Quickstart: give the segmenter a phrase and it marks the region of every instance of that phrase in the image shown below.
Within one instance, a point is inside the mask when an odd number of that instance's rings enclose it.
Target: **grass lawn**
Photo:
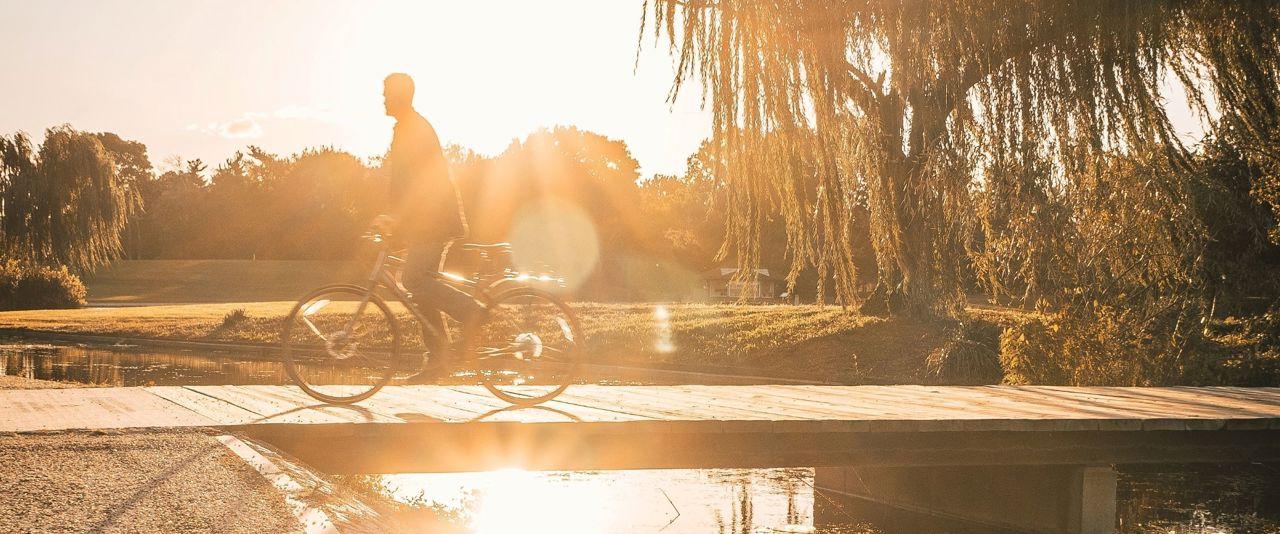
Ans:
[[[926,356],[944,341],[943,326],[897,318],[860,317],[831,306],[668,304],[610,304],[575,303],[586,334],[590,360],[643,365],[657,363],[704,366],[723,366],[761,373],[852,382],[921,382]],[[319,284],[360,279],[362,266],[324,262],[251,261],[121,261],[88,280],[90,309],[0,312],[0,328],[165,339],[265,343],[277,343],[280,323],[296,298]],[[92,307],[92,303],[149,303],[154,305],[119,307]],[[975,313],[1004,323],[998,310],[974,309]],[[244,311],[244,320],[223,321],[235,309]]]
[[[359,280],[366,275],[367,266],[353,263],[312,261],[188,260],[130,260],[117,262],[85,279],[90,304],[177,303],[290,301],[321,285]]]
[[[623,304],[575,303],[588,341],[588,353],[592,361],[637,364],[667,363],[684,365],[731,366],[785,376],[817,377],[845,381],[920,381],[924,359],[943,339],[938,326],[895,319],[861,317],[848,314],[835,307],[674,304]],[[187,340],[276,343],[281,320],[291,308],[293,302],[267,302],[186,304],[82,309],[0,312],[0,328],[116,336]],[[234,310],[244,310],[245,319],[224,324],[224,318]]]

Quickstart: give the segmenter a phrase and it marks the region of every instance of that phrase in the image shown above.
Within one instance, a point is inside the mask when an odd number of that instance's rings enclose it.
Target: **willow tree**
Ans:
[[[1166,98],[1180,84],[1191,106],[1207,117],[1238,121],[1255,139],[1270,135],[1280,91],[1280,4],[1273,2],[1044,0],[646,0],[642,29],[665,41],[678,61],[671,97],[690,84],[699,84],[713,114],[713,139],[724,160],[719,177],[728,187],[730,202],[726,241],[746,268],[757,259],[761,220],[778,211],[787,221],[792,283],[801,269],[812,265],[835,280],[840,301],[890,313],[947,314],[960,306],[966,244],[976,229],[972,191],[996,188],[1013,196],[1058,195],[1074,182],[1091,176],[1110,156],[1140,147],[1176,162],[1188,155],[1171,126]],[[868,204],[878,284],[868,297],[856,291],[849,204],[864,190]]]
[[[66,266],[78,272],[89,272],[121,255],[121,234],[129,217],[141,209],[137,190],[118,175],[115,162],[96,136],[63,126],[49,129],[37,153],[26,135],[19,133],[8,138],[0,137],[0,235],[3,239],[0,249],[8,257],[39,264]]]

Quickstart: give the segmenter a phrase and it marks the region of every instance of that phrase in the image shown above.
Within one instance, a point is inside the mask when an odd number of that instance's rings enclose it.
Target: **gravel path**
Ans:
[[[297,532],[301,530],[279,493],[262,477],[211,436],[195,432],[170,432],[162,433],[68,433],[29,435],[0,435],[0,507],[0,532]]]

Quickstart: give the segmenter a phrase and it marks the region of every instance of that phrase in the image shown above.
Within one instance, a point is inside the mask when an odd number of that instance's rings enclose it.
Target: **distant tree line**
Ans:
[[[115,259],[221,259],[342,260],[359,257],[367,224],[386,207],[386,173],[379,158],[366,160],[334,148],[314,148],[284,157],[251,145],[213,166],[202,161],[174,159],[158,170],[149,158],[146,146],[110,133],[89,133],[62,126],[51,129],[38,149],[21,133],[0,139],[4,165],[0,180],[0,217],[5,255],[44,265],[66,266],[79,273],[91,272]],[[679,298],[698,288],[697,274],[715,264],[721,234],[716,189],[693,156],[689,174],[639,181],[639,165],[623,142],[570,127],[538,130],[490,158],[457,146],[446,149],[467,211],[472,241],[506,241],[522,211],[550,199],[575,208],[586,217],[597,239],[598,257],[586,280],[576,281],[581,296],[589,298]],[[543,267],[555,270],[555,257]]]
[[[367,223],[385,208],[385,172],[379,159],[366,160],[333,148],[315,148],[285,157],[251,146],[211,168],[201,160],[172,160],[162,172],[152,166],[145,145],[108,133],[85,133],[64,126],[50,129],[38,151],[22,133],[0,139],[4,165],[0,189],[0,227],[7,256],[86,273],[114,258],[342,260],[358,257]],[[1174,167],[1156,154],[1145,160],[1115,157],[1095,170],[1099,178],[1050,195],[995,179],[976,191],[974,207],[981,222],[960,245],[972,252],[956,270],[968,292],[987,290],[1004,302],[1025,306],[1052,301],[1065,293],[1045,288],[1102,286],[1131,298],[1164,299],[1166,291],[1140,297],[1132,286],[1182,287],[1225,301],[1266,293],[1280,258],[1275,176],[1248,159],[1228,130],[1207,138],[1186,166]],[[810,255],[823,241],[797,240],[784,215],[767,209],[758,212],[759,240],[744,242],[727,239],[725,221],[734,217],[734,184],[724,179],[726,161],[710,140],[689,158],[685,173],[640,179],[639,166],[624,142],[571,127],[538,130],[491,158],[457,146],[446,149],[469,217],[471,241],[506,241],[521,210],[549,198],[579,208],[591,223],[600,248],[597,264],[579,290],[583,298],[668,299],[685,297],[700,290],[699,272],[736,262],[744,253],[757,265],[788,276],[804,300],[835,300],[836,273],[818,264],[796,268],[793,249]],[[866,191],[856,187],[845,202],[854,264],[864,288],[874,286],[876,264]],[[819,168],[811,165],[799,173],[799,194],[820,194]],[[786,142],[780,135],[765,142],[762,157],[786,157]],[[1185,250],[1193,245],[1198,253],[1189,261]],[[1188,217],[1169,217],[1176,210],[1186,210]]]

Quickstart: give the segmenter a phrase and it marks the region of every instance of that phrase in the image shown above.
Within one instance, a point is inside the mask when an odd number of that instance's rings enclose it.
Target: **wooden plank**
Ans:
[[[768,432],[772,430],[772,419],[760,419],[760,414],[723,408],[698,406],[646,390],[643,386],[586,386],[570,388],[557,397],[558,401],[573,405],[595,407],[618,406],[620,411],[661,421],[665,424],[654,427],[654,431],[667,433],[678,432]]]
[[[558,398],[567,403],[596,407],[615,405],[622,411],[638,415],[676,420],[751,421],[768,421],[774,419],[770,414],[747,408],[708,404],[686,396],[668,386],[658,387],[634,386],[570,387]]]
[[[393,422],[395,420],[374,413],[359,405],[328,405],[320,403],[291,387],[281,386],[190,386],[192,390],[205,394],[259,415],[251,424],[318,424]]]
[[[961,422],[953,420],[937,420],[937,414],[930,414],[927,418],[919,419],[920,413],[912,414],[904,414],[897,410],[890,412],[889,407],[881,399],[869,396],[835,395],[820,391],[808,391],[792,386],[762,386],[754,390],[753,396],[760,402],[773,402],[787,405],[810,406],[823,409],[828,413],[828,417],[843,420],[850,424],[851,431],[868,430],[873,427],[882,431],[903,431],[922,428],[927,423],[932,423],[929,427],[942,430],[956,428]],[[955,414],[959,416],[969,418],[984,418],[984,414],[974,411]],[[917,419],[908,419],[913,416]]]
[[[443,424],[554,424],[566,422],[607,425],[611,432],[621,424],[642,425],[654,432],[791,432],[1020,431],[1280,429],[1280,388],[1135,388],[1026,386],[937,387],[933,386],[809,386],[771,385],[753,386],[573,386],[555,400],[538,409],[513,409],[478,386],[389,386],[370,399],[352,406],[322,405],[291,386],[212,386],[1,391],[0,431],[175,426],[298,424],[351,425],[436,423]]]
[[[762,394],[754,389],[724,389],[712,386],[687,385],[673,388],[692,401],[717,406],[747,409],[764,414],[775,422],[771,430],[775,432],[848,432],[853,430],[853,422],[845,418],[835,416],[827,406],[787,402],[779,402],[781,399]]]
[[[20,390],[0,391],[0,428],[0,432],[23,432],[57,430],[181,427],[205,426],[215,424],[215,420],[151,394],[140,388],[69,388],[54,390]]]
[[[486,389],[473,387],[469,388],[452,388],[463,393],[487,401],[493,401],[488,412],[474,421],[492,421],[497,422],[510,421],[533,422],[526,417],[535,413],[539,420],[546,418],[555,421],[570,421],[588,423],[607,423],[649,421],[658,421],[654,418],[631,413],[611,407],[602,407],[574,404],[555,399],[537,406],[529,407],[514,406],[492,396]]]
[[[254,413],[222,400],[182,386],[153,386],[144,388],[145,391],[199,414],[211,420],[214,424],[227,426],[249,424],[261,418],[260,414]]]
[[[450,395],[447,390],[424,390],[409,386],[384,389],[370,399],[359,403],[377,411],[390,415],[406,422],[429,422],[456,423],[470,421],[483,414],[486,410],[460,395]]]

